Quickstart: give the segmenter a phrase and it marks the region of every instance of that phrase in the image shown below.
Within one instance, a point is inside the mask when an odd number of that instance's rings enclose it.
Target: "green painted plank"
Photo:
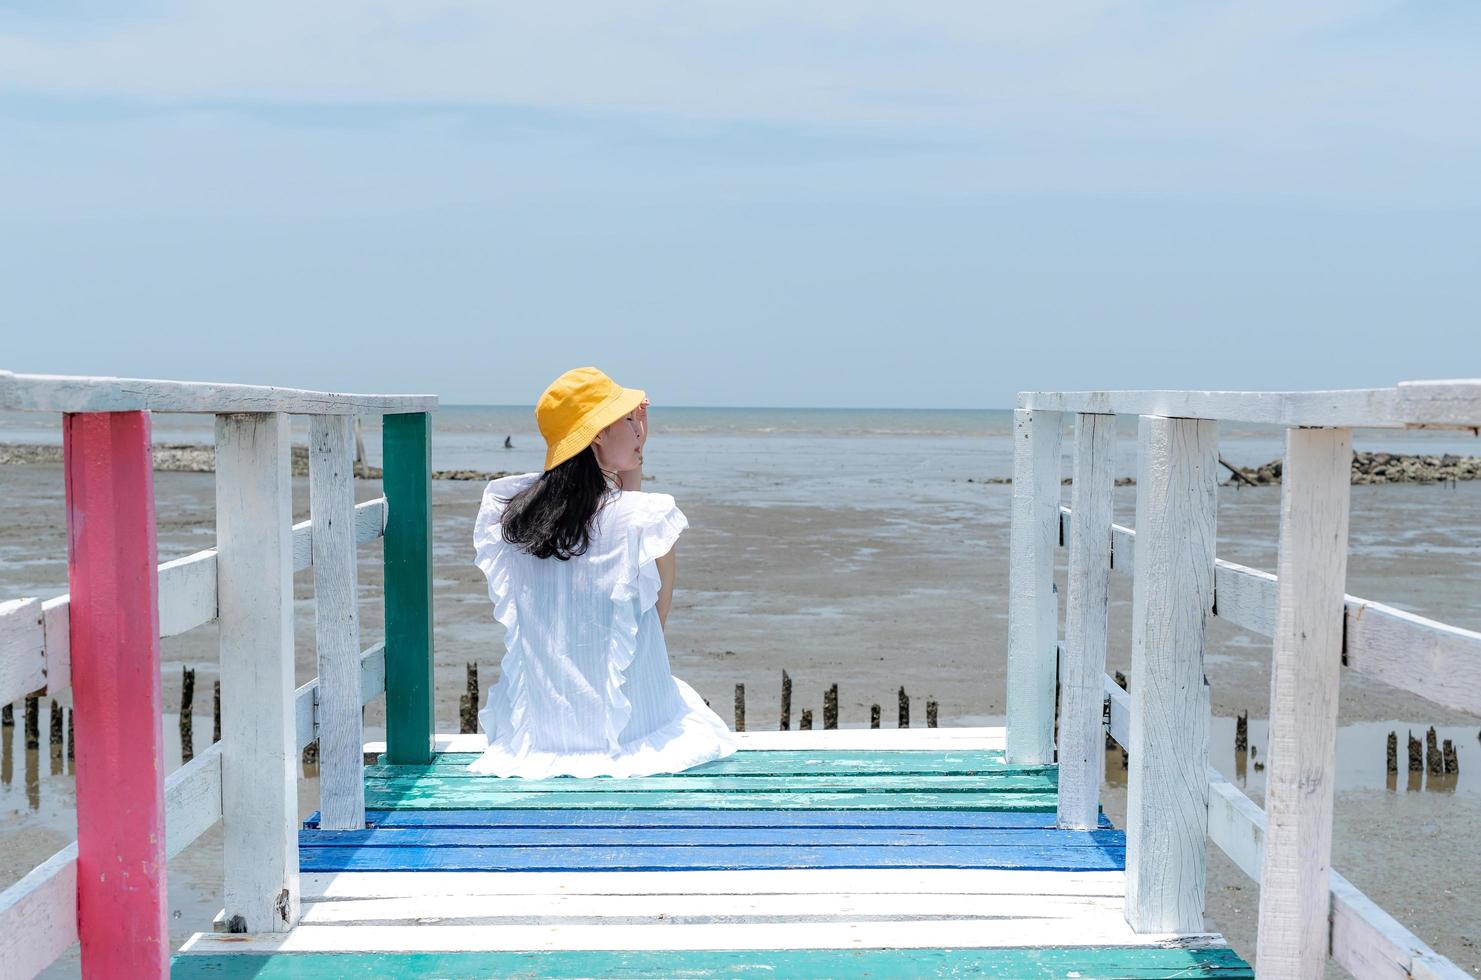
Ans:
[[[678,776],[711,775],[798,775],[813,774],[846,775],[972,774],[1002,772],[1031,773],[1055,769],[1052,765],[1009,765],[1001,751],[991,750],[949,751],[925,750],[884,750],[880,751],[818,750],[742,751],[729,757],[700,765],[673,775]],[[438,753],[430,763],[431,768],[461,772],[478,757],[479,753]],[[368,773],[380,767],[370,767]]]
[[[1056,773],[907,776],[695,776],[660,776],[621,778],[591,778],[507,779],[446,775],[435,769],[416,767],[378,767],[393,775],[367,777],[365,785],[387,792],[457,792],[471,784],[486,784],[501,792],[538,793],[579,791],[636,793],[643,792],[924,792],[1043,792],[1056,790]]]
[[[1057,795],[1054,791],[1036,792],[712,792],[707,793],[584,791],[533,793],[512,792],[491,780],[450,780],[451,786],[417,790],[389,790],[375,781],[366,786],[366,808],[404,810],[539,809],[615,809],[628,810],[665,809],[752,810],[946,810],[1047,811],[1056,809]]]
[[[350,830],[300,830],[299,839],[302,847],[327,847],[399,849],[449,847],[562,847],[566,848],[656,846],[790,847],[843,845],[858,846],[1125,847],[1125,834],[1116,830],[1089,830],[941,827],[930,828],[804,827],[739,828],[735,827],[564,827],[509,827],[495,834],[483,828],[403,827]]]
[[[678,978],[746,977],[833,978],[999,977],[1020,980],[1164,980],[1199,977],[1247,980],[1255,975],[1250,967],[1228,948],[1190,949],[1151,947],[1022,947],[989,949],[736,950],[676,951],[570,951],[384,954],[372,953],[180,954],[171,961],[173,978],[213,977],[223,980],[273,980],[334,978],[458,977],[479,980],[486,978],[546,978],[560,980],[598,976],[619,979],[660,976]]]
[[[939,811],[918,810],[897,812],[885,810],[730,810],[682,809],[630,811],[622,810],[528,809],[516,810],[483,809],[463,810],[366,810],[366,825],[378,828],[422,829],[455,828],[494,831],[499,834],[522,829],[672,829],[764,828],[797,830],[804,834],[818,829],[915,829],[1020,830],[1056,829],[1055,813],[1038,811]],[[317,812],[305,820],[305,828],[317,829],[319,824]],[[1114,829],[1102,814],[1099,825],[1104,829]]]
[[[431,760],[434,730],[430,478],[430,417],[428,413],[391,414],[383,416],[383,486],[389,507],[384,545],[387,747],[391,762],[423,765]]]

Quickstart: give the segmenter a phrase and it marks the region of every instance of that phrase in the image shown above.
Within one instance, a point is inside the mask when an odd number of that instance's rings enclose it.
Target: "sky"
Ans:
[[[1384,386],[1406,379],[1481,376],[1481,6],[1468,0],[1248,2],[771,2],[477,3],[385,0],[9,3],[0,12],[0,370],[247,382],[357,392],[433,392],[449,403],[529,404],[561,370],[593,363],[661,405],[1004,408],[1020,389],[1137,388],[1303,389]]]

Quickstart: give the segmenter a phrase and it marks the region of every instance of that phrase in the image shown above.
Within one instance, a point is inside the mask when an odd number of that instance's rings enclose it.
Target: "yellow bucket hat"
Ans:
[[[548,471],[573,457],[591,444],[597,434],[609,425],[638,408],[646,396],[643,390],[622,388],[596,367],[582,367],[565,372],[542,393],[536,407],[537,424],[547,444],[547,453],[544,469]]]

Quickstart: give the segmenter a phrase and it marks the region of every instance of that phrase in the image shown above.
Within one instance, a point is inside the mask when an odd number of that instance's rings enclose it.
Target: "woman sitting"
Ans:
[[[688,685],[671,675],[664,634],[676,573],[675,543],[688,522],[669,494],[639,492],[648,403],[642,391],[622,388],[594,367],[565,372],[540,396],[535,418],[548,446],[544,472],[503,478],[488,484],[475,525],[476,563],[487,577],[495,616],[506,629],[501,674],[478,718],[490,746],[469,768],[475,772],[499,776],[634,776],[678,771],[732,754],[736,744],[725,724]]]

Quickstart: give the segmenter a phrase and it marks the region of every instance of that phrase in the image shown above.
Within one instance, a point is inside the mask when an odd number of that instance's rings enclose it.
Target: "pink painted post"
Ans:
[[[64,446],[70,591],[70,623],[76,751],[78,926],[85,977],[161,977],[167,975],[169,958],[167,919],[157,561],[149,413],[137,412],[64,414]]]

